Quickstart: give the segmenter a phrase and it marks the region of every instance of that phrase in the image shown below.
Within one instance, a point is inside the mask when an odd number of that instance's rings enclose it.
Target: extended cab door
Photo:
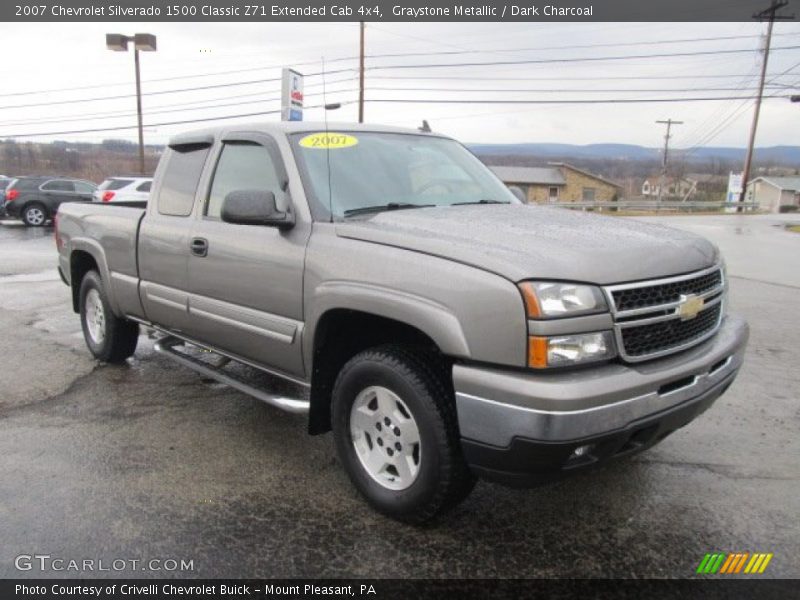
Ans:
[[[189,314],[189,290],[188,263],[190,252],[189,240],[192,227],[195,199],[203,171],[213,141],[211,137],[170,145],[160,163],[156,177],[157,184],[140,227],[138,238],[139,273],[141,281],[139,291],[146,318],[153,323],[174,331],[186,333],[192,331]]]
[[[303,268],[306,244],[310,233],[310,224],[299,219],[292,229],[282,231],[266,225],[241,225],[222,222],[220,212],[225,195],[236,190],[267,190],[274,193],[278,208],[292,210],[286,171],[278,145],[272,137],[261,133],[229,133],[224,136],[216,150],[213,170],[191,235],[189,264],[190,314],[193,335],[199,340],[265,366],[298,376],[303,376],[301,337],[303,322]]]

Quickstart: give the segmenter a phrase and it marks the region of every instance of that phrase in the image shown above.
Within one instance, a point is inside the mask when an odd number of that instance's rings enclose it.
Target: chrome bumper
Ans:
[[[515,437],[543,441],[568,441],[612,432],[626,427],[634,422],[699,398],[716,386],[729,385],[742,363],[749,330],[745,321],[739,317],[727,316],[712,339],[685,352],[665,358],[632,365],[608,364],[597,368],[558,373],[530,373],[456,365],[453,370],[459,426],[462,438],[498,447],[507,447]]]

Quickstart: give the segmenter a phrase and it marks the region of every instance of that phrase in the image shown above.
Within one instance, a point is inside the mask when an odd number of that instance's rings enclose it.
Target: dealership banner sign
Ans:
[[[303,75],[289,68],[284,68],[282,72],[281,117],[283,121],[302,121],[303,117]]]
[[[530,1],[439,2],[415,0],[319,0],[264,2],[254,0],[244,3],[235,3],[228,0],[130,0],[122,1],[88,0],[61,0],[54,2],[42,2],[35,0],[19,0],[0,4],[0,21],[54,22],[87,21],[201,21],[212,22],[235,21],[251,22],[314,21],[433,21],[586,22],[691,22],[752,21],[753,14],[763,10],[764,0],[717,1],[702,3],[692,0],[555,0],[542,2]]]

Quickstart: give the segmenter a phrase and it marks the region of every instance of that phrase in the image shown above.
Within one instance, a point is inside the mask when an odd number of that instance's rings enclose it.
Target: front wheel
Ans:
[[[139,327],[137,323],[115,316],[109,306],[103,283],[97,271],[89,271],[82,280],[79,293],[81,322],[84,336],[87,346],[94,356],[100,360],[111,363],[119,363],[123,362],[134,353],[137,345],[139,333]]]
[[[46,222],[48,217],[46,208],[42,204],[36,203],[26,205],[22,212],[22,220],[25,225],[29,227],[42,227]]]
[[[432,519],[455,505],[468,495],[474,484],[474,479],[462,456],[454,402],[445,369],[436,367],[436,359],[402,346],[385,346],[362,352],[348,362],[338,376],[333,390],[332,420],[337,452],[352,482],[369,503],[382,513],[405,522],[422,523]]]

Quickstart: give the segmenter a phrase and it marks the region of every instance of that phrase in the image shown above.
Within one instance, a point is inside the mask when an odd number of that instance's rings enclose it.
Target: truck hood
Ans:
[[[351,220],[337,224],[336,231],[340,237],[402,248],[455,261],[493,272],[514,281],[532,278],[554,279],[601,284],[609,284],[675,275],[712,266],[719,259],[716,247],[704,238],[672,228],[616,217],[606,217],[566,209],[531,205],[473,205],[385,211],[365,219]]]

